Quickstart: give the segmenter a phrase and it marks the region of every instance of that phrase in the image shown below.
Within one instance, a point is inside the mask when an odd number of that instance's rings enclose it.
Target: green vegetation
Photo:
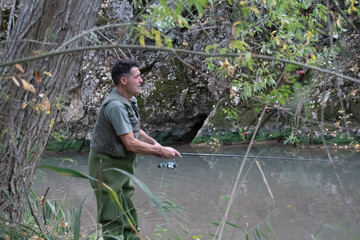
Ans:
[[[292,133],[290,128],[282,130],[260,130],[254,140],[259,143],[264,142],[273,141],[283,143],[284,145],[288,145],[299,146],[299,145],[306,146],[312,145],[317,146],[323,146],[322,139],[319,132],[317,135],[313,135],[301,133]],[[239,143],[248,144],[251,138],[253,133],[249,130],[244,136],[244,131],[237,130],[233,131],[229,131],[217,132],[207,135],[195,137],[192,142],[194,144],[200,144],[204,143],[210,145],[212,145],[216,143],[225,145],[230,144],[235,144]],[[346,133],[339,133],[334,136],[328,135],[325,136],[326,144],[332,146],[348,146],[350,147],[360,143],[360,136],[353,135],[349,140]]]
[[[59,140],[55,138],[51,138],[49,141],[49,142],[46,147],[46,151],[53,152],[67,152],[76,151],[85,150],[89,149],[90,144],[90,140],[84,139],[62,139],[60,142]]]

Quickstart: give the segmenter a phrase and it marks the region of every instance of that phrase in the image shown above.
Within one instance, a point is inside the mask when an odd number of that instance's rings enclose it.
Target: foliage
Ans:
[[[199,23],[206,23],[201,26],[212,26],[219,20],[215,14],[223,7],[232,9],[231,14],[227,16],[222,16],[221,20],[231,25],[231,34],[226,45],[210,40],[211,44],[203,48],[206,53],[222,53],[224,57],[209,57],[206,61],[210,74],[215,75],[223,80],[231,80],[231,88],[229,92],[235,101],[231,103],[235,106],[241,101],[257,98],[261,100],[260,106],[267,104],[275,108],[290,109],[294,116],[290,126],[299,126],[299,124],[311,125],[312,118],[311,113],[321,108],[318,92],[326,78],[323,74],[317,74],[290,63],[286,64],[278,62],[275,58],[287,59],[305,63],[322,68],[329,68],[333,63],[333,56],[339,53],[340,49],[337,45],[329,47],[323,44],[324,39],[328,38],[329,32],[325,29],[332,27],[331,38],[338,39],[348,30],[346,24],[348,20],[336,7],[337,2],[333,1],[328,10],[323,1],[272,0],[268,1],[253,0],[251,1],[200,1],[197,5],[192,1],[174,1],[170,3],[163,1],[158,4],[151,5],[146,16],[142,16],[145,20],[138,30],[137,37],[141,45],[151,45],[162,46],[167,42],[166,46],[174,46],[168,44],[173,39],[161,37],[167,32],[180,29],[190,31],[196,28],[202,28]],[[358,1],[346,1],[345,6],[348,15],[359,14]],[[326,90],[330,95],[337,95],[338,86],[329,84]],[[272,55],[273,60],[260,60],[256,58],[258,54]],[[234,113],[228,109],[226,118],[234,119]],[[226,57],[225,54],[238,54],[239,57]],[[288,140],[299,141],[292,138]],[[306,121],[300,121],[303,117]],[[199,138],[193,141],[198,142]]]

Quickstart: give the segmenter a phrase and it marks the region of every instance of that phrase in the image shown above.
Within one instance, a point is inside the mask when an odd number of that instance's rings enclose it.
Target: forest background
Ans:
[[[45,150],[81,149],[87,144],[99,105],[111,87],[109,68],[116,58],[133,58],[139,60],[145,81],[142,94],[139,98],[145,129],[161,142],[191,141],[213,145],[226,143],[264,141],[273,140],[292,145],[338,145],[358,150],[360,130],[359,73],[360,46],[359,33],[360,2],[354,0],[300,1],[265,0],[253,1],[102,1],[98,0],[78,2],[50,0],[8,1],[2,0],[1,19],[1,113],[0,117],[1,157],[1,195],[0,206],[5,219],[18,222],[23,222],[25,210],[24,201],[28,196],[36,168]]]

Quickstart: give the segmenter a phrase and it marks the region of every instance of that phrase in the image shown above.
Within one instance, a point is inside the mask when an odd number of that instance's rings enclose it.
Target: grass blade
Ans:
[[[49,169],[63,175],[71,177],[87,179],[95,181],[97,181],[97,180],[85,174],[84,174],[72,169],[64,168],[48,165],[41,165],[37,167],[40,168],[42,168]]]
[[[140,186],[143,190],[152,200],[155,205],[159,210],[164,217],[167,223],[171,226],[171,224],[168,219],[164,210],[160,202],[157,198],[145,184],[140,180],[133,175],[123,170],[116,168],[108,168],[103,170],[104,172],[107,171],[117,171],[131,178],[136,184]]]
[[[77,211],[75,212],[74,225],[74,240],[78,240],[80,237],[80,232],[81,218],[83,206],[87,197],[94,192],[90,191],[83,197],[79,205],[79,207]]]

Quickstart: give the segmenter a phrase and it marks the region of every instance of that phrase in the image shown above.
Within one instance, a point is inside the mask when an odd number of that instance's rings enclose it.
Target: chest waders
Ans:
[[[129,177],[117,171],[100,171],[109,168],[118,168],[134,175],[136,165],[135,154],[127,151],[121,142],[115,132],[111,133],[105,132],[108,127],[103,125],[111,123],[104,123],[104,106],[111,101],[119,101],[124,104],[127,110],[133,130],[134,136],[139,139],[140,122],[136,104],[130,103],[120,95],[112,92],[102,105],[95,126],[92,141],[93,145],[90,150],[89,159],[89,175],[97,179],[101,178],[102,182],[106,183],[109,187],[115,191],[122,207],[125,213],[113,201],[108,193],[104,188],[98,189],[98,184],[95,182],[91,182],[91,185],[94,190],[97,202],[98,214],[98,221],[101,222],[104,239],[115,239],[110,236],[116,236],[116,239],[132,240],[139,240],[140,238],[131,226],[128,220],[129,218],[134,227],[138,230],[138,219],[137,212],[131,198],[134,192],[134,185]],[[111,147],[111,151],[106,149],[110,143],[106,143],[103,147],[99,146],[99,139],[93,141],[94,137],[101,135],[109,137],[113,144],[119,144]],[[111,138],[117,138],[115,143]],[[117,156],[113,156],[115,150]],[[98,150],[103,151],[103,154]]]

